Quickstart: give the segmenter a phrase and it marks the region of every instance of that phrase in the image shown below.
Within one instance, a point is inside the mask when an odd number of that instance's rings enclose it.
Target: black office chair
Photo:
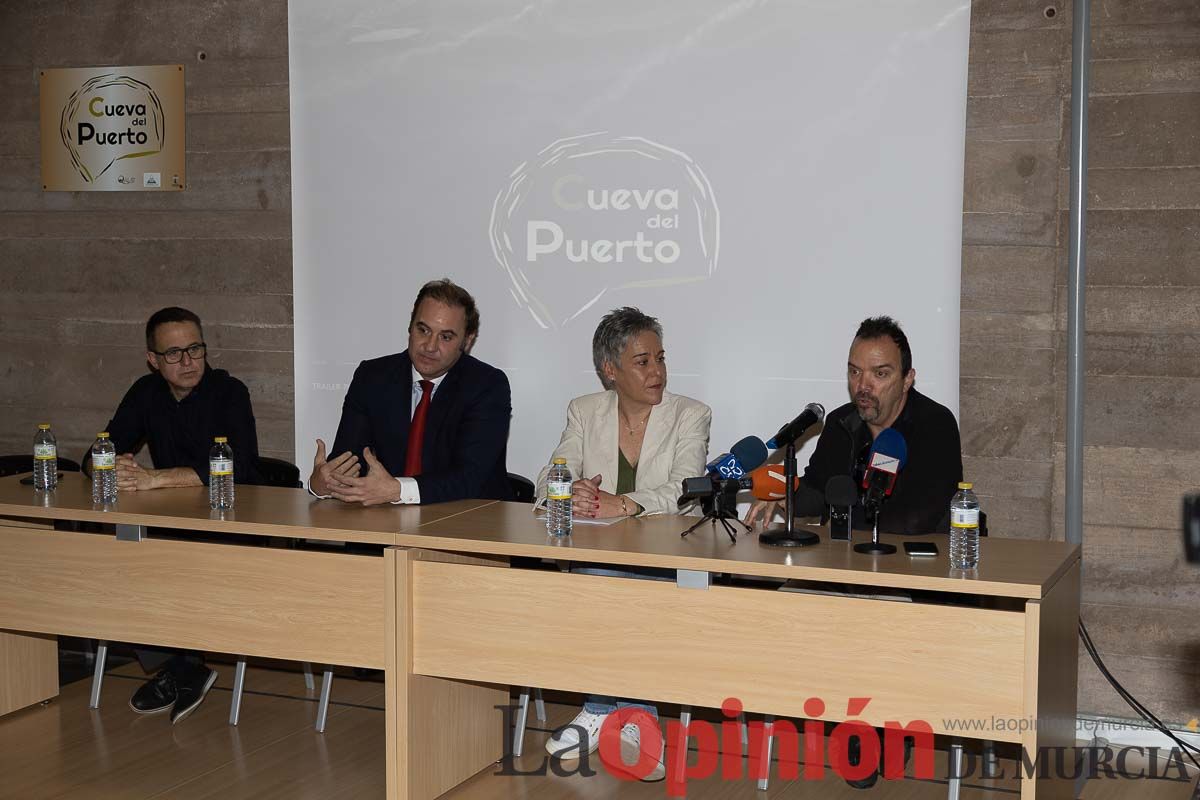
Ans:
[[[535,498],[535,487],[532,481],[520,475],[511,472],[506,474],[514,497],[515,502],[529,503],[533,503]]]
[[[300,478],[300,471],[298,467],[281,459],[259,456],[256,462],[256,466],[261,477],[263,485],[290,488],[303,488],[303,484]]]
[[[0,478],[20,474],[33,472],[33,457],[30,453],[21,455],[10,455],[0,456]],[[80,465],[76,462],[65,458],[59,457],[57,462],[59,471],[66,472],[80,472]]]
[[[520,693],[511,749],[514,757],[519,757],[522,752],[531,689],[525,686]],[[515,501],[532,504],[535,499],[535,487],[532,481],[516,473],[508,473],[508,479]],[[545,707],[541,689],[533,689],[536,715],[540,722],[546,722]],[[529,558],[512,557],[513,566],[538,565],[541,560]]]

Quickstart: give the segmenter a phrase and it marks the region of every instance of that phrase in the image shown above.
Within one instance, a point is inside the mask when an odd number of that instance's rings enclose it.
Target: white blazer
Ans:
[[[711,409],[706,405],[687,397],[664,392],[662,402],[652,407],[636,469],[636,490],[626,496],[643,507],[645,515],[680,513],[677,506],[684,478],[704,475],[711,420]],[[615,494],[618,468],[619,438],[617,397],[614,390],[577,397],[569,403],[566,427],[551,458],[565,458],[574,480],[602,475],[601,489]],[[536,502],[539,507],[545,502],[548,465],[539,474],[536,484]]]

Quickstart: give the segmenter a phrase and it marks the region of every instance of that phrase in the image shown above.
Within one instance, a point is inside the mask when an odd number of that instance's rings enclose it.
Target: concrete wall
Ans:
[[[1180,535],[1180,495],[1200,484],[1200,45],[1200,5],[1193,0],[1093,1],[1088,192],[1084,618],[1109,667],[1131,692],[1165,720],[1180,723],[1200,714],[1200,689],[1197,685],[1200,627],[1194,613],[1200,592],[1200,571],[1183,563]],[[964,218],[961,413],[966,473],[977,481],[993,528],[1001,535],[1062,538],[1065,436],[1065,341],[1071,21],[1071,3],[1015,0],[976,0],[973,6]],[[1133,716],[1084,654],[1081,660],[1080,710],[1126,717]]]
[[[161,0],[89,0],[85,2],[4,0],[0,8],[0,210],[0,453],[28,453],[37,422],[53,422],[63,454],[77,460],[109,417],[131,382],[146,370],[142,327],[150,313],[165,305],[184,305],[202,316],[212,365],[228,369],[250,386],[263,454],[293,459],[292,305],[287,33],[286,0],[260,2]],[[40,180],[38,69],[49,67],[164,64],[185,64],[188,190],[178,194],[42,192]]]
[[[71,455],[82,451],[142,367],[141,326],[149,312],[165,304],[185,304],[204,316],[214,364],[228,368],[250,384],[264,453],[292,459],[292,330],[286,4],[172,0],[6,1],[0,6],[0,227],[0,452],[27,452],[36,422],[50,418]],[[1179,497],[1200,482],[1200,5],[1192,0],[1094,2],[1089,240],[1085,618],[1111,666],[1131,690],[1166,719],[1180,723],[1200,713],[1196,676],[1200,628],[1193,612],[1200,592],[1200,574],[1180,562]],[[1054,0],[975,0],[972,14],[963,251],[961,412],[966,473],[976,481],[997,535],[1061,538],[1068,118],[1071,6]],[[37,69],[45,66],[186,63],[189,190],[174,195],[42,193],[38,176]],[[1086,660],[1081,661],[1081,709],[1130,715]]]

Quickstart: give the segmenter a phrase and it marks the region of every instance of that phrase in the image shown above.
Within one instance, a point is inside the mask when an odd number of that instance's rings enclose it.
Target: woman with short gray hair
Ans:
[[[565,458],[573,476],[573,513],[578,517],[602,519],[623,516],[676,513],[683,478],[703,475],[712,411],[704,403],[666,391],[667,376],[662,324],[636,308],[626,307],[611,311],[600,321],[593,338],[593,359],[596,372],[606,391],[575,398],[568,406],[567,425],[551,458]],[[537,480],[538,503],[545,501],[547,466]]]
[[[658,337],[660,345],[663,337],[662,327],[656,318],[648,316],[635,307],[625,307],[611,311],[602,319],[593,336],[593,361],[597,375],[605,389],[613,389],[612,380],[606,376],[605,364],[619,364],[622,355],[631,338],[641,333],[653,333]]]
[[[605,391],[576,398],[568,405],[567,425],[550,461],[563,457],[576,480],[572,485],[573,514],[579,518],[606,518],[677,513],[683,478],[704,475],[711,419],[711,408],[695,400],[666,392],[667,374],[660,322],[632,307],[613,310],[600,321],[593,338],[593,363]],[[639,708],[657,719],[657,711],[652,705],[593,694],[573,721],[547,740],[547,751],[561,759],[573,759],[597,750],[602,722],[619,708]],[[621,727],[620,742],[624,764],[640,763],[642,752],[639,727],[631,721]],[[633,570],[621,571],[599,565],[576,565],[573,571],[632,578],[660,578]],[[653,769],[636,776],[643,780],[660,780],[666,775],[660,746]],[[547,466],[537,480],[538,505],[545,501]]]

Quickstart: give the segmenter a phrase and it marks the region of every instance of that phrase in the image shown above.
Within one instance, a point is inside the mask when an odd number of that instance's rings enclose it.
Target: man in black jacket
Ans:
[[[198,315],[186,309],[168,306],[152,315],[146,325],[146,356],[152,372],[139,378],[128,390],[106,428],[118,454],[115,465],[118,491],[129,492],[178,487],[199,487],[209,484],[209,454],[215,436],[226,436],[233,451],[236,483],[258,483],[256,426],[247,386],[224,370],[211,368],[206,361],[207,347]],[[134,693],[129,704],[137,713],[152,714],[170,710],[172,723],[178,723],[199,706],[219,675],[205,664],[202,654],[194,651],[134,649],[143,670],[157,673]],[[149,451],[154,467],[145,467],[133,457],[145,445]],[[83,459],[85,471],[91,472],[90,450]]]
[[[879,530],[894,533],[922,534],[948,531],[949,504],[962,478],[961,444],[957,423],[951,411],[912,388],[916,375],[907,338],[895,320],[885,316],[864,319],[855,335],[848,359],[847,373],[850,402],[830,412],[795,496],[795,516],[818,516],[827,510],[823,492],[830,477],[847,474],[859,482],[873,441],[883,429],[891,427],[904,436],[908,450],[907,464],[898,475],[892,495],[881,507]],[[768,522],[779,504],[757,502],[745,518],[749,525],[759,519]],[[854,509],[854,527],[869,528],[860,505]]]
[[[199,316],[186,309],[169,306],[152,315],[146,325],[147,361],[153,371],[136,380],[126,393],[106,428],[119,456],[115,466],[119,491],[142,491],[163,488],[207,486],[209,478],[209,453],[216,436],[226,436],[234,455],[235,478],[238,483],[258,483],[256,426],[247,386],[224,370],[211,368],[206,361],[207,349]],[[155,466],[148,468],[135,461],[134,454],[145,445]],[[85,467],[90,473],[90,449],[84,456]]]
[[[903,435],[907,446],[907,463],[898,476],[892,494],[880,510],[879,529],[886,532],[920,534],[949,531],[949,504],[963,475],[959,429],[951,411],[912,388],[916,375],[907,338],[894,319],[883,316],[865,319],[860,325],[851,346],[847,367],[848,390],[852,401],[830,412],[795,496],[795,516],[821,516],[827,509],[823,490],[831,476],[848,475],[860,483],[871,445],[879,433],[890,426]],[[770,520],[779,504],[758,502],[747,513],[747,525],[761,517],[764,523]],[[860,779],[846,779],[851,787],[865,789],[875,786],[885,760],[881,749],[879,769]],[[848,762],[857,766],[861,757],[861,743],[857,736],[848,740]],[[860,504],[853,511],[854,527],[869,527]],[[907,763],[912,743],[906,739],[904,757]]]
[[[417,296],[410,319],[408,347],[404,352],[363,362],[357,368],[346,396],[330,459],[323,441],[319,439],[309,488],[316,495],[364,505],[387,503],[434,503],[467,498],[512,499],[506,471],[506,448],[511,416],[511,392],[505,373],[468,355],[478,335],[479,313],[471,294],[447,279],[426,283]]]

